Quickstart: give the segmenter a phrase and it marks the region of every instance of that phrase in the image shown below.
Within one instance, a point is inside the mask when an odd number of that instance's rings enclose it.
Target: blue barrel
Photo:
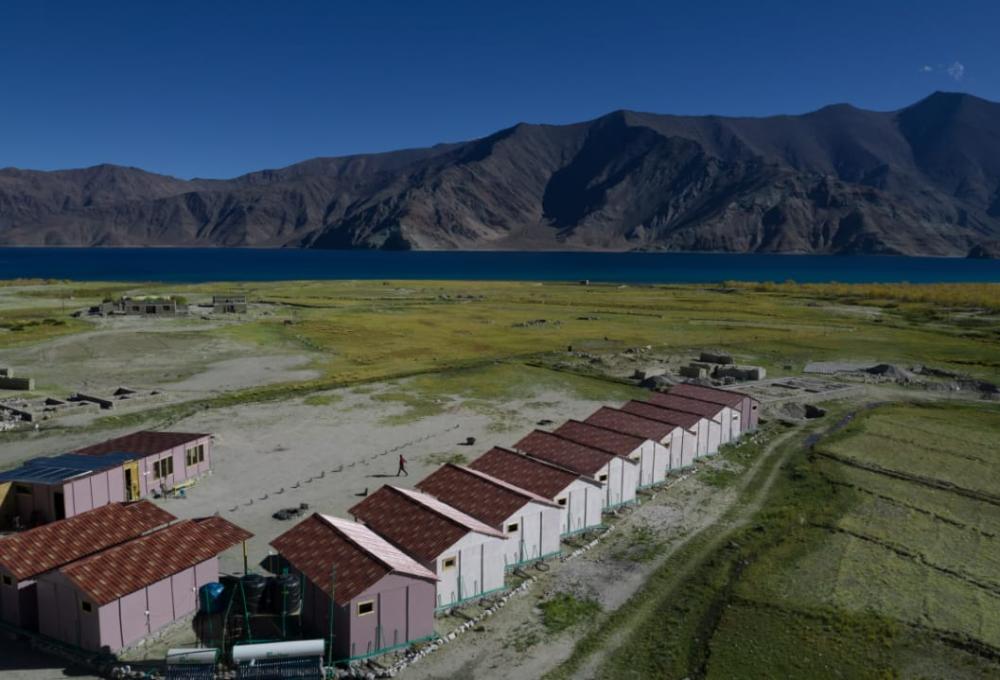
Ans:
[[[202,613],[213,614],[221,612],[223,609],[225,587],[221,583],[215,582],[204,584],[199,590],[199,599]]]

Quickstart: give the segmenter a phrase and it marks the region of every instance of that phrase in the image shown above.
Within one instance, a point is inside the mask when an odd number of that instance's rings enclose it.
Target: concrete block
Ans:
[[[726,353],[706,351],[702,351],[700,354],[700,361],[717,364],[728,365],[734,364],[733,356]]]

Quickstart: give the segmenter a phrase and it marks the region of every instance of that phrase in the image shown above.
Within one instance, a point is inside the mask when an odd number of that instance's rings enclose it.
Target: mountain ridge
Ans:
[[[478,139],[396,151],[310,159],[284,167],[251,172],[229,179],[183,179],[110,164],[54,172],[0,168],[0,245],[303,247],[320,248],[450,249],[671,250],[746,252],[863,253],[962,256],[1000,239],[1000,105],[968,94],[939,92],[897,111],[877,112],[837,103],[805,114],[760,117],[680,116],[617,110],[588,121],[563,125],[520,123]]]

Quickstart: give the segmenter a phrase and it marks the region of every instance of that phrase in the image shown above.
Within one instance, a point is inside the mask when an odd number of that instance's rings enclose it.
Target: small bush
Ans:
[[[568,593],[560,593],[551,599],[538,605],[543,613],[543,624],[550,633],[560,633],[579,624],[597,615],[601,610],[600,604],[592,599],[580,599]]]

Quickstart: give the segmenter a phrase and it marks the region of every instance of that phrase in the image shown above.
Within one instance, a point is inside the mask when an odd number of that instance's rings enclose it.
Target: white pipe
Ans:
[[[168,650],[165,659],[168,664],[181,664],[185,663],[200,664],[216,663],[218,655],[218,650],[213,648],[173,648]]]
[[[303,657],[323,657],[325,643],[323,639],[306,640],[234,646],[232,652],[233,662],[238,663],[257,659]]]

